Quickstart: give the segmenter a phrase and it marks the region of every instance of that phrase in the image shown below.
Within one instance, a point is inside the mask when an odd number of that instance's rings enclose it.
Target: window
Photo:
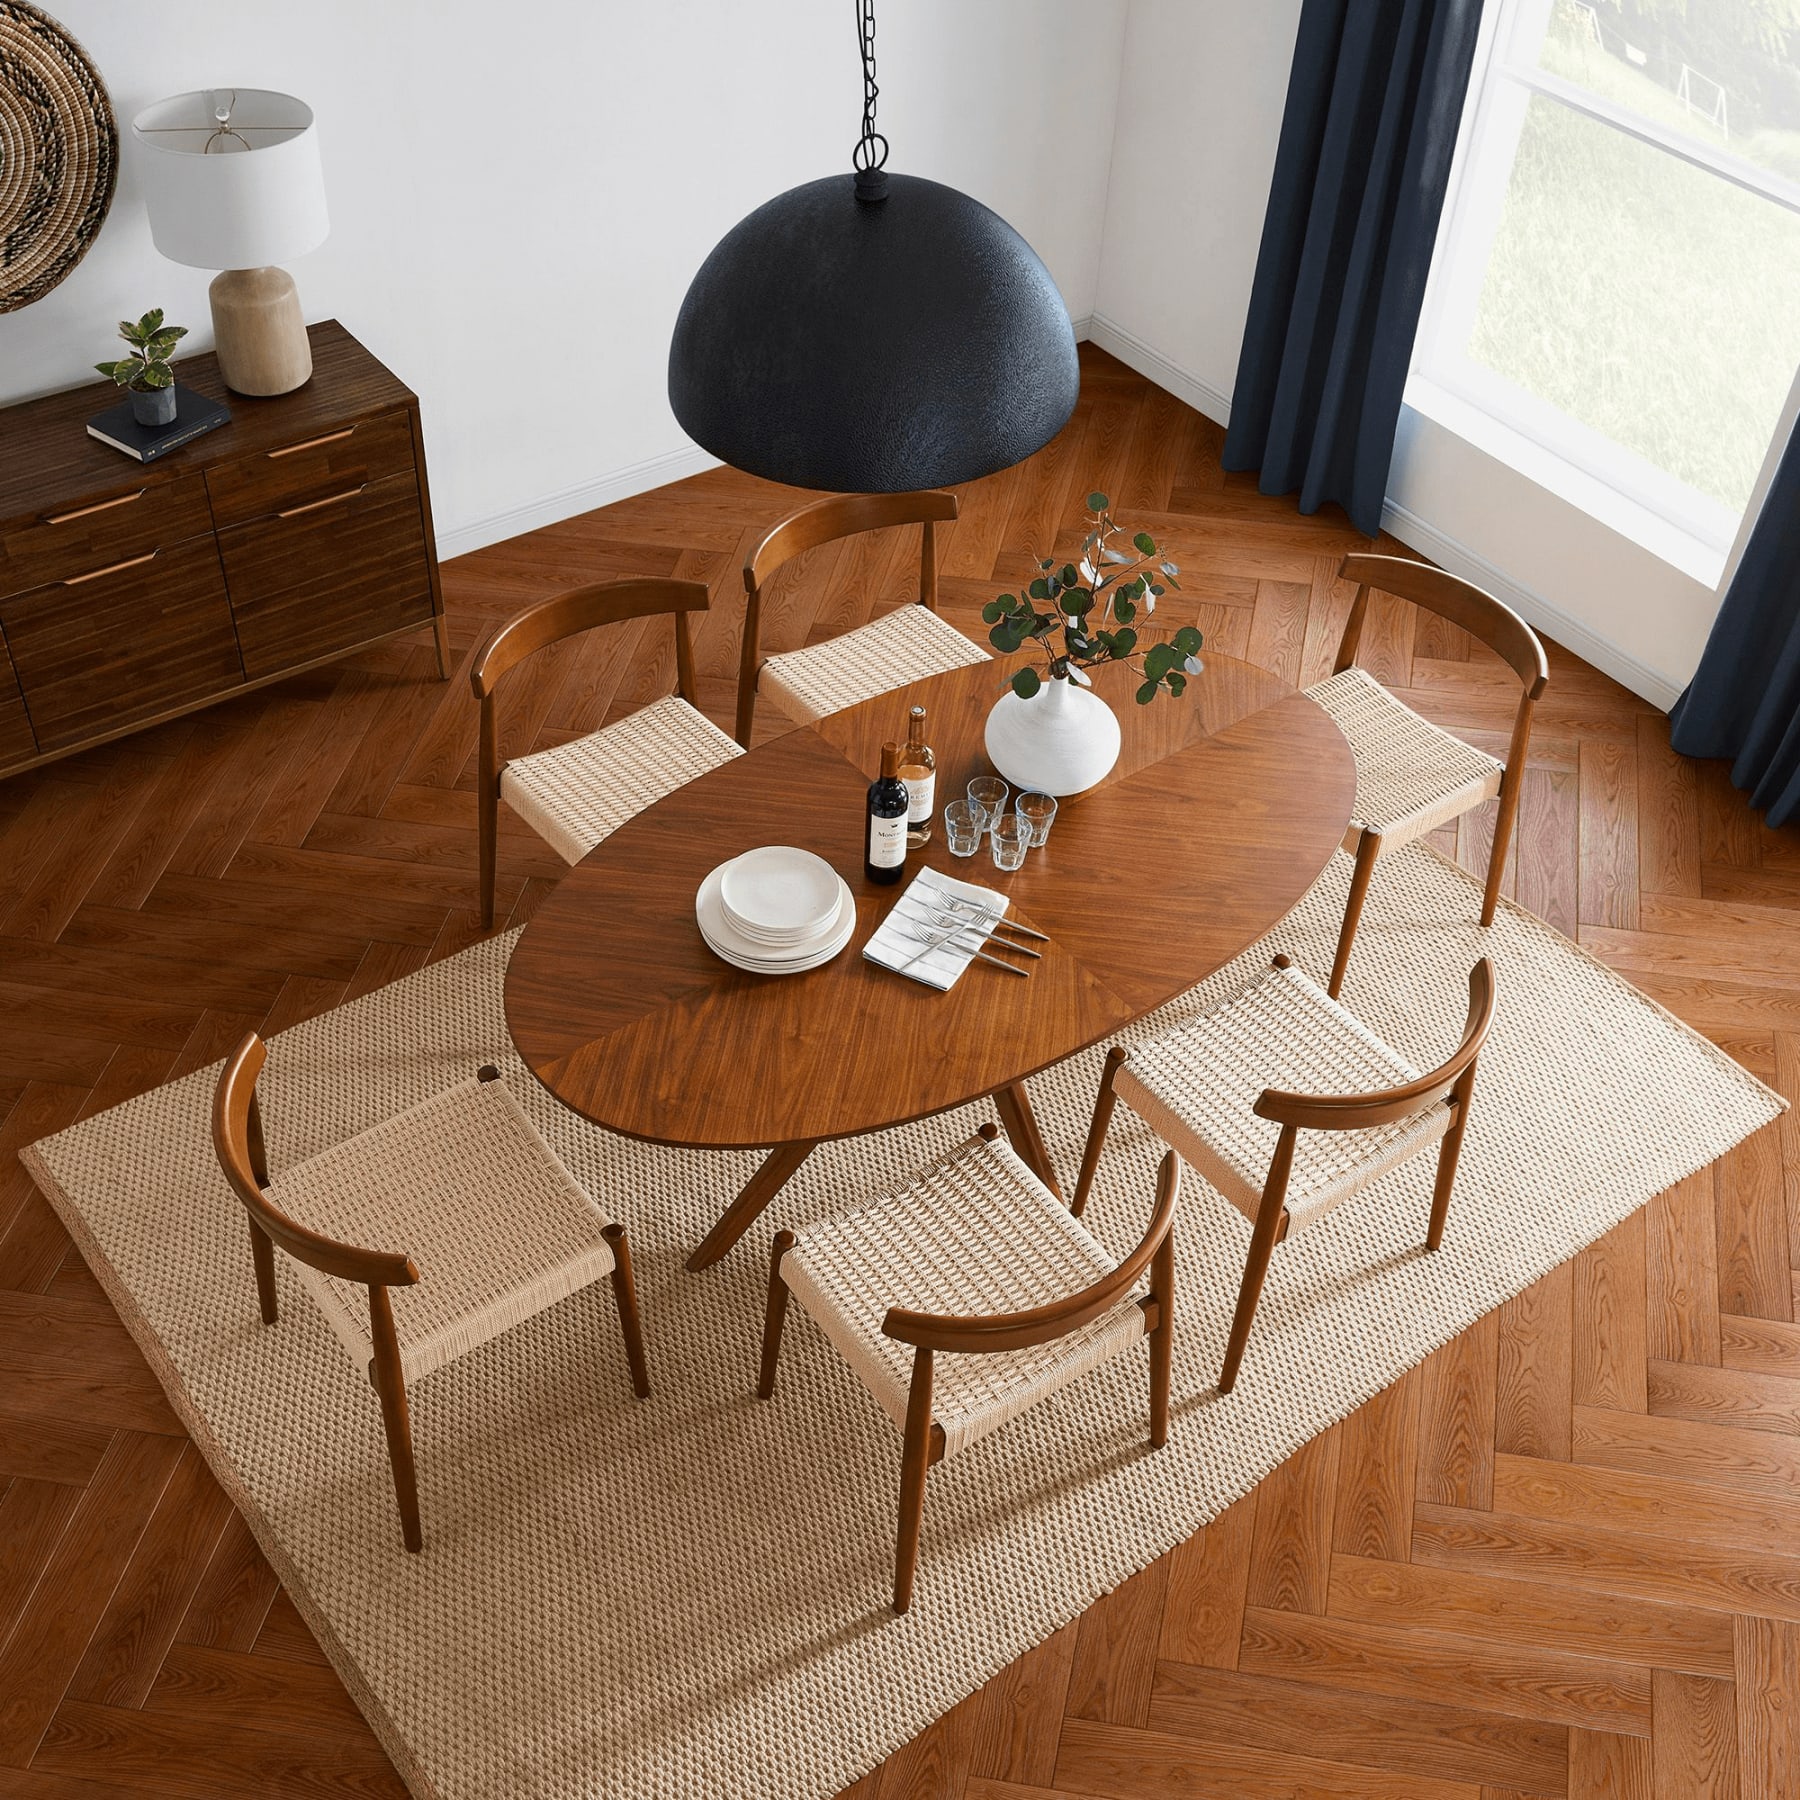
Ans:
[[[1800,361],[1800,0],[1500,0],[1477,67],[1416,353],[1414,385],[1447,392],[1513,435],[1723,557],[1745,508]]]

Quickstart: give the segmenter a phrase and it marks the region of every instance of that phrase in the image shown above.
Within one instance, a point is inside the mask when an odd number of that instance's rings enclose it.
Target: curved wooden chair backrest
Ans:
[[[477,657],[470,673],[475,696],[485,702],[491,698],[501,677],[528,656],[554,642],[602,626],[660,614],[673,616],[677,654],[677,691],[692,704],[697,704],[688,614],[709,610],[710,596],[704,583],[661,577],[639,577],[591,584],[546,598],[524,609],[492,634]]]
[[[1469,1004],[1462,1040],[1452,1055],[1439,1067],[1409,1083],[1389,1089],[1353,1095],[1309,1095],[1271,1089],[1263,1092],[1252,1108],[1257,1114],[1287,1126],[1331,1130],[1352,1130],[1372,1127],[1414,1114],[1445,1095],[1472,1070],[1491,1025],[1496,997],[1492,960],[1484,957],[1472,969],[1469,978]]]
[[[1343,559],[1338,576],[1358,583],[1333,673],[1341,673],[1355,662],[1371,589],[1397,595],[1463,628],[1501,656],[1517,673],[1529,701],[1538,699],[1550,675],[1546,656],[1539,637],[1517,612],[1489,593],[1442,570],[1415,560],[1354,552]]]
[[[266,1045],[254,1030],[246,1035],[225,1065],[215,1091],[212,1122],[214,1148],[227,1179],[248,1212],[254,1234],[278,1244],[297,1259],[330,1276],[374,1286],[412,1285],[420,1276],[408,1253],[373,1250],[326,1237],[300,1225],[271,1201],[265,1191],[268,1176],[265,1145],[255,1088],[266,1059]],[[258,1257],[259,1287],[266,1266]],[[272,1317],[272,1307],[265,1305],[265,1317]]]
[[[937,583],[935,524],[956,519],[960,503],[955,493],[947,490],[921,490],[894,494],[832,495],[814,502],[777,523],[750,552],[743,567],[747,604],[740,663],[736,738],[741,747],[748,748],[753,715],[757,671],[760,666],[760,618],[763,586],[784,563],[822,544],[867,531],[914,523],[922,524],[919,603],[936,611]]]
[[[1031,1347],[1068,1334],[1116,1306],[1149,1267],[1171,1232],[1180,1186],[1180,1162],[1173,1151],[1167,1151],[1160,1165],[1153,1212],[1146,1233],[1136,1248],[1109,1273],[1081,1290],[1036,1308],[1000,1314],[980,1315],[944,1315],[891,1307],[885,1315],[881,1329],[887,1337],[931,1351],[991,1353]],[[991,1141],[995,1131],[991,1125],[980,1128]]]

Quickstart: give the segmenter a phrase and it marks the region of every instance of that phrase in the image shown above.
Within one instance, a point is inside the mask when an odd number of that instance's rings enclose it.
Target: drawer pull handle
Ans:
[[[56,525],[69,522],[136,501],[148,491],[147,487],[124,495],[78,509],[56,514],[41,515],[41,524]]]
[[[342,429],[297,443],[272,450],[266,453],[268,459],[274,460],[347,438],[358,428],[353,425]]]
[[[78,585],[152,561],[160,553],[157,549],[75,577],[65,579],[60,585],[69,586]]]
[[[355,488],[332,495],[313,502],[280,511],[275,515],[279,518],[285,519],[307,513],[352,499],[361,494],[368,484],[364,483]]]

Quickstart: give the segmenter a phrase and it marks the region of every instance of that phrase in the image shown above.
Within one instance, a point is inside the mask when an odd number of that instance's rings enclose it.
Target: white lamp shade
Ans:
[[[157,102],[140,113],[132,123],[155,248],[174,262],[207,270],[244,269],[285,263],[319,245],[329,228],[314,116],[309,106],[294,97],[265,89],[200,90]],[[229,118],[221,125],[219,112],[228,105]]]

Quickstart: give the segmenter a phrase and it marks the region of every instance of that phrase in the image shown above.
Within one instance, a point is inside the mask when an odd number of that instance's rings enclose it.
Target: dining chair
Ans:
[[[1382,851],[1415,840],[1497,796],[1499,801],[1480,916],[1482,927],[1491,925],[1496,909],[1529,745],[1533,709],[1548,680],[1548,663],[1540,639],[1520,616],[1496,597],[1442,570],[1408,559],[1352,552],[1340,565],[1339,578],[1358,582],[1331,678],[1305,691],[1334,719],[1350,743],[1358,773],[1355,811],[1343,845],[1355,858],[1350,889],[1327,992],[1339,996],[1377,857]],[[1459,626],[1496,652],[1517,673],[1522,691],[1504,764],[1414,713],[1356,662],[1371,590],[1394,594]]]
[[[1117,1263],[1011,1150],[996,1124],[990,1124],[910,1183],[801,1231],[779,1230],[772,1251],[758,1395],[771,1398],[789,1294],[794,1295],[904,1434],[892,1608],[904,1614],[912,1599],[928,1470],[1147,1336],[1150,1341],[1150,1442],[1161,1449],[1167,1435],[1174,1292],[1173,1223],[1180,1167],[1173,1153],[1163,1159],[1150,1226],[1138,1246]],[[1131,1294],[1147,1268],[1148,1293]]]
[[[357,1367],[367,1372],[379,1399],[405,1546],[416,1553],[423,1543],[407,1393],[427,1376],[602,1277],[611,1277],[633,1390],[642,1399],[649,1391],[629,1245],[623,1225],[609,1221],[533,1126],[494,1066],[270,1177],[256,1087],[267,1056],[264,1040],[251,1031],[225,1065],[214,1093],[213,1142],[225,1176],[246,1210],[262,1321],[278,1322],[274,1248],[278,1243],[295,1261],[297,1275]]]
[[[470,680],[480,708],[478,810],[482,927],[494,925],[498,811],[502,799],[570,864],[578,862],[617,828],[665,796],[741,753],[737,744],[699,711],[688,615],[709,610],[708,589],[700,582],[648,576],[592,584],[550,597],[526,608],[492,633],[474,661]],[[501,677],[527,657],[552,643],[600,627],[662,614],[673,618],[676,652],[677,692],[591,733],[556,747],[501,763],[498,750],[497,690]]]
[[[937,615],[936,524],[958,517],[958,496],[942,489],[906,493],[830,496],[809,505],[775,525],[745,560],[744,577],[748,597],[740,665],[736,740],[749,747],[756,696],[762,692],[797,723],[806,724],[922,678],[988,660],[986,652]],[[868,531],[911,523],[922,525],[919,598],[823,643],[761,659],[760,640],[764,592],[773,573],[788,561],[824,543]]]
[[[1441,1243],[1481,1050],[1492,1018],[1495,994],[1492,963],[1483,957],[1470,972],[1468,1013],[1461,1041],[1449,1059],[1424,1075],[1300,971],[1284,953],[1265,972],[1212,1012],[1148,1043],[1108,1051],[1073,1203],[1075,1216],[1085,1209],[1115,1104],[1120,1098],[1250,1220],[1253,1229],[1218,1389],[1228,1394],[1235,1384],[1273,1247],[1435,1142],[1440,1146],[1425,1248],[1435,1252]]]

